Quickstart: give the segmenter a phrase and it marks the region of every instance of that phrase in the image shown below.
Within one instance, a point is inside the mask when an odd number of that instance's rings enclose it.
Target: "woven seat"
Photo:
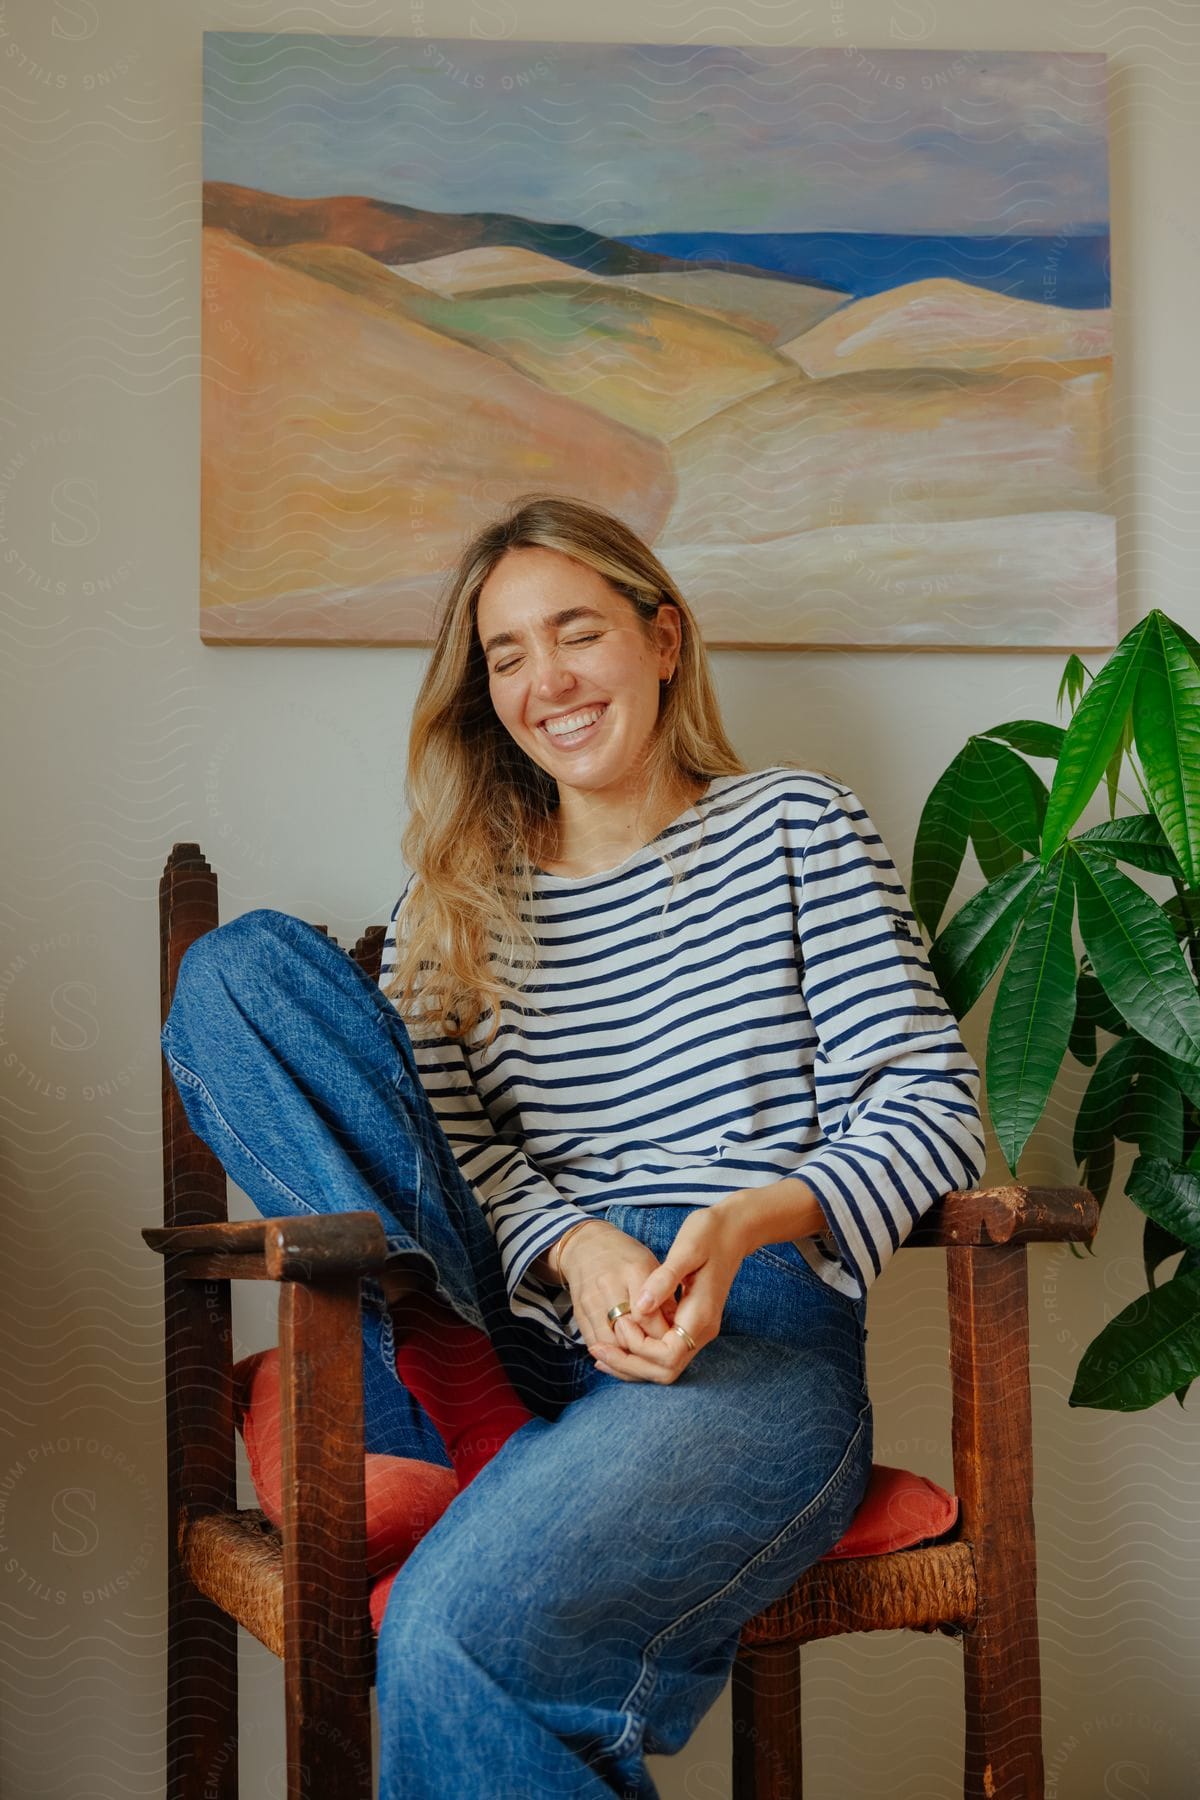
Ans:
[[[742,1644],[749,1648],[786,1641],[806,1641],[853,1631],[899,1628],[957,1630],[974,1624],[976,1613],[974,1563],[969,1546],[948,1544],[812,1566],[789,1592],[751,1622],[742,1633]],[[283,1574],[282,1534],[258,1507],[225,1514],[205,1514],[182,1531],[181,1558],[193,1585],[279,1657],[284,1655]]]
[[[374,1212],[229,1223],[224,1169],[192,1131],[163,1064],[164,1224],[141,1234],[165,1262],[168,1558],[167,1800],[238,1800],[237,1626],[244,1627],[284,1661],[289,1799],[372,1800],[370,1691],[375,1673],[365,1535],[361,1280],[388,1266],[382,1222]],[[1015,1185],[946,1195],[912,1230],[902,1249],[934,1249],[946,1257],[956,1525],[938,1541],[876,1555],[823,1558],[742,1631],[733,1682],[733,1800],[801,1800],[800,1645],[847,1632],[902,1629],[948,1633],[963,1643],[966,1721],[964,1800],[1037,1800],[1043,1793],[1032,1488],[1026,1243],[1092,1239],[1099,1208],[1086,1189],[1031,1189]],[[237,1509],[230,1283],[237,1278],[278,1283],[283,1464],[281,1530],[258,1509]],[[165,1021],[185,950],[219,922],[217,880],[195,844],[175,845],[160,887],[161,1006]],[[373,980],[378,976],[385,929],[375,926],[350,953]]]
[[[905,1628],[955,1633],[975,1624],[978,1611],[974,1558],[969,1544],[949,1543],[836,1562],[819,1561],[806,1570],[792,1589],[743,1628],[741,1643],[747,1649],[783,1642],[799,1643],[856,1631]]]
[[[783,1641],[807,1641],[853,1631],[899,1628],[957,1630],[973,1624],[977,1613],[974,1562],[968,1545],[948,1544],[812,1566],[787,1594],[753,1620],[742,1632],[742,1644],[750,1649]],[[189,1523],[182,1533],[181,1558],[193,1585],[279,1657],[284,1655],[282,1534],[259,1508],[245,1508],[229,1514],[207,1514]]]
[[[284,1655],[284,1602],[282,1534],[259,1508],[238,1510],[228,1514],[213,1513],[182,1523],[179,1550],[184,1569],[195,1587],[281,1659]]]

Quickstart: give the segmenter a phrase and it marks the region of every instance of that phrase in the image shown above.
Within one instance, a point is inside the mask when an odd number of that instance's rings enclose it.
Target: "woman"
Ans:
[[[600,509],[562,498],[533,496],[473,538],[456,569],[411,727],[406,859],[414,873],[394,913],[379,987],[312,927],[279,912],[255,911],[200,940],[186,956],[163,1042],[191,1120],[265,1214],[376,1207],[396,1266],[368,1295],[367,1446],[452,1462],[460,1491],[395,1576],[379,1632],[377,1678],[384,1799],[655,1796],[643,1756],[680,1750],[727,1683],[742,1625],[838,1541],[854,1516],[871,1470],[872,1417],[865,1376],[866,1294],[922,1211],[982,1171],[977,1070],[937,989],[895,868],[855,794],[833,777],[782,764],[749,772],[724,735],[696,621],[667,571],[633,532]]]

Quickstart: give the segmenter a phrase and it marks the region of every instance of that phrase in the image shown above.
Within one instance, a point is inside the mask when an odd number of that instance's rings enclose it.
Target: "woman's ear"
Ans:
[[[682,642],[682,622],[678,607],[673,602],[665,601],[658,606],[655,620],[658,633],[660,650],[666,659],[660,671],[662,680],[668,679],[674,669]]]

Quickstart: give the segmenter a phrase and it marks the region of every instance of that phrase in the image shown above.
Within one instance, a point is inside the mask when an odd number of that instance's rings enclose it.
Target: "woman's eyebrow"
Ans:
[[[541,623],[545,625],[560,626],[581,618],[593,618],[603,620],[605,615],[594,608],[587,606],[575,606],[562,609],[544,616]],[[506,631],[492,635],[482,647],[486,657],[494,648],[520,642],[520,635],[511,631]]]

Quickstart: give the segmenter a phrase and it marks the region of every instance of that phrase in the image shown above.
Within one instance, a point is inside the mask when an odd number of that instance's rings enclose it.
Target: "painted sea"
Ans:
[[[1110,305],[1109,234],[1104,226],[1067,235],[942,236],[899,233],[664,233],[621,240],[636,248],[658,252],[689,263],[748,266],[793,280],[832,288],[857,299],[922,279],[945,278],[1021,299],[1076,308],[1104,308]]]

